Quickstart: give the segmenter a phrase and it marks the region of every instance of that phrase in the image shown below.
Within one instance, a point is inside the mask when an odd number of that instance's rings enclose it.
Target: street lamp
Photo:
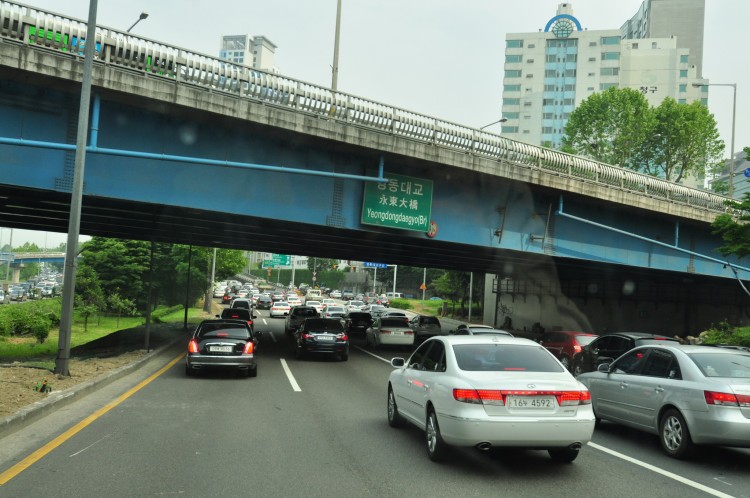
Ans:
[[[332,70],[332,83],[331,88],[335,93],[337,90],[337,84],[339,68],[338,62],[339,58],[339,47],[341,16],[341,0],[337,0],[337,9],[335,31],[334,52],[334,56]]]
[[[734,198],[734,182],[733,178],[735,173],[734,169],[735,135],[736,111],[736,97],[737,83],[693,83],[692,87],[717,86],[728,86],[733,88],[733,102],[732,121],[731,144],[729,175],[729,197]]]
[[[144,19],[148,18],[148,13],[144,12],[142,12],[139,17],[130,27],[126,32],[130,32],[141,20],[146,20]]]
[[[507,121],[509,120],[506,118],[501,118],[500,120],[493,122],[478,129],[480,130],[480,131],[485,129],[486,128],[495,124],[508,122]]]

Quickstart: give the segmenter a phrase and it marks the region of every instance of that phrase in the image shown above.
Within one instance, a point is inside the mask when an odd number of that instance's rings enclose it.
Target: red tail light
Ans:
[[[198,345],[198,344],[196,340],[192,340],[189,342],[188,349],[188,353],[194,354],[199,352]]]
[[[341,333],[337,335],[337,340],[342,341],[347,341],[348,339],[348,335],[344,333]]]
[[[391,330],[383,329],[382,328],[380,334],[390,335],[392,332]]]
[[[254,352],[254,344],[252,341],[248,341],[245,346],[243,350],[243,354],[253,354]]]
[[[251,326],[253,325],[253,321],[251,320],[247,320],[248,325]]]
[[[485,390],[463,389],[453,389],[453,396],[457,401],[476,404],[495,405],[505,405],[507,395],[516,396],[555,396],[559,406],[572,406],[590,404],[591,400],[590,392],[586,390],[584,391],[526,391],[504,390]]]
[[[413,335],[414,332],[411,330],[407,331],[404,331],[404,335]]]
[[[574,353],[580,353],[582,351],[582,347],[580,345],[576,344],[573,347]]]
[[[733,406],[750,407],[750,396],[746,395],[738,395],[727,393],[704,391],[704,394],[707,404],[721,406]]]
[[[312,339],[313,337],[313,335],[309,333],[302,333],[301,338],[304,339]]]

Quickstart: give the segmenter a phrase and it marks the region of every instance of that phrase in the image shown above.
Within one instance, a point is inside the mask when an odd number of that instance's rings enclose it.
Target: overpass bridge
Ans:
[[[741,313],[742,294],[736,291],[735,271],[746,271],[735,261],[726,261],[714,251],[720,241],[711,234],[709,223],[724,210],[727,198],[613,166],[508,139],[504,137],[278,75],[270,74],[98,25],[95,37],[97,52],[93,74],[94,98],[87,158],[81,230],[85,234],[275,252],[477,271],[497,275],[499,293],[522,299],[552,282],[550,296],[564,287],[578,299],[622,299],[622,279],[637,283],[640,300],[671,299],[684,305],[685,280],[702,283],[693,294],[698,302],[725,305],[727,314]],[[7,226],[64,232],[67,228],[83,47],[88,37],[85,22],[9,2],[0,2],[0,135],[2,198],[0,221]],[[379,188],[384,205],[416,200],[401,194],[415,184],[433,187],[426,225],[410,231],[384,221],[398,213],[382,212],[380,220],[364,219],[364,212],[380,205],[366,193]]]

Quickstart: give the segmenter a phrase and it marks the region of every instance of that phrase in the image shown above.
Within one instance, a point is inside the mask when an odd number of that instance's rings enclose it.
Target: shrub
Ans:
[[[409,301],[405,299],[391,299],[389,304],[391,308],[402,309],[407,310],[412,308],[412,307]]]
[[[8,317],[4,315],[0,315],[0,337],[6,337],[11,335],[12,325],[11,321]]]
[[[163,317],[178,311],[185,308],[183,305],[176,305],[171,307],[161,306],[157,307],[151,314],[151,319],[153,323],[162,323],[162,319]]]
[[[702,344],[723,344],[750,347],[750,327],[743,327],[732,329],[726,324],[722,323],[715,327],[701,333],[700,336]]]
[[[33,315],[30,319],[28,326],[31,333],[35,336],[37,340],[40,344],[44,342],[47,338],[49,334],[51,326],[51,321],[48,317],[41,315]]]

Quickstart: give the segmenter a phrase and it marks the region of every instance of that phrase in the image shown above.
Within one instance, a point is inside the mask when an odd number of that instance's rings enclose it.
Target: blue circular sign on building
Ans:
[[[744,176],[748,178],[750,178],[750,168],[746,168],[744,171]]]

